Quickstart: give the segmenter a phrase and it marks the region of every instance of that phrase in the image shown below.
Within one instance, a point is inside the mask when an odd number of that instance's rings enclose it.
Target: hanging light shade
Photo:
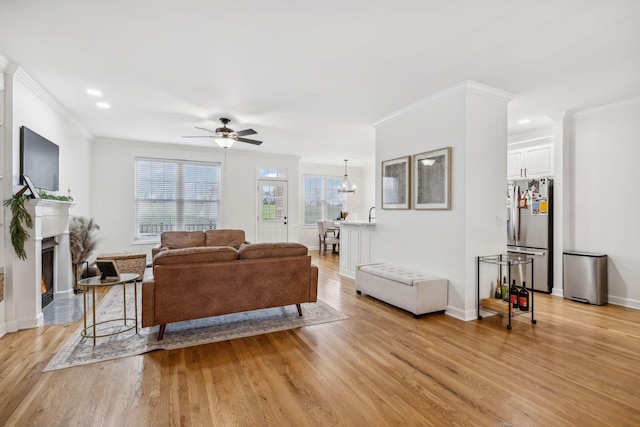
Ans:
[[[221,137],[215,137],[213,138],[216,143],[222,148],[229,148],[234,144],[235,140],[233,137],[228,136],[225,136]]]
[[[346,159],[344,160],[345,164],[345,173],[343,179],[342,187],[338,189],[338,192],[347,193],[355,193],[356,189],[356,188],[355,184],[351,185],[348,177],[347,168],[347,164],[348,160]]]

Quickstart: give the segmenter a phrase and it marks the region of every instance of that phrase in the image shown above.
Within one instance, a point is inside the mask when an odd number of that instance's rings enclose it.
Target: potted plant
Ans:
[[[96,224],[92,218],[74,216],[70,218],[69,229],[69,234],[71,258],[74,276],[74,292],[78,293],[77,282],[81,279],[82,266],[87,260],[98,244],[97,231],[100,227]]]

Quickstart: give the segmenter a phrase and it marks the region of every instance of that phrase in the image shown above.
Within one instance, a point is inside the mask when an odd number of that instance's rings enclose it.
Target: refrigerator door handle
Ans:
[[[517,243],[520,238],[520,214],[519,210],[518,203],[519,202],[518,197],[520,193],[518,185],[514,185],[513,192],[514,192],[513,197],[513,201],[511,206],[512,212],[513,230],[512,228],[513,234],[513,240]]]
[[[513,248],[515,249],[510,249],[507,251],[511,252],[524,254],[528,255],[541,256],[545,255],[545,253],[536,251],[528,250],[517,249]]]

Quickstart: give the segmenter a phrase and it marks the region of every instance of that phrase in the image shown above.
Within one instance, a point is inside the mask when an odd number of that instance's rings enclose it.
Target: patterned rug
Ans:
[[[158,326],[143,328],[136,334],[135,329],[112,336],[97,338],[95,347],[92,339],[81,337],[82,324],[46,366],[43,372],[142,354],[156,350],[166,350],[186,347],[262,334],[341,320],[349,318],[321,301],[302,304],[303,316],[299,317],[295,305],[232,314],[167,324],[163,340],[157,341]],[[123,317],[123,303],[122,286],[114,286],[98,305],[96,314],[98,321]],[[121,322],[109,322],[97,327],[97,335],[103,335],[125,329]],[[127,315],[131,318],[133,311],[133,285],[127,285]],[[140,313],[141,290],[138,286],[138,313]]]

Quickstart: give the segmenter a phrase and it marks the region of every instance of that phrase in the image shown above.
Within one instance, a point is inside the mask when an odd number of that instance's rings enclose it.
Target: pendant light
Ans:
[[[347,170],[347,164],[348,160],[346,159],[344,160],[345,164],[345,173],[343,179],[342,187],[338,189],[338,192],[345,193],[355,193],[356,189],[355,183],[352,187],[349,181]]]

